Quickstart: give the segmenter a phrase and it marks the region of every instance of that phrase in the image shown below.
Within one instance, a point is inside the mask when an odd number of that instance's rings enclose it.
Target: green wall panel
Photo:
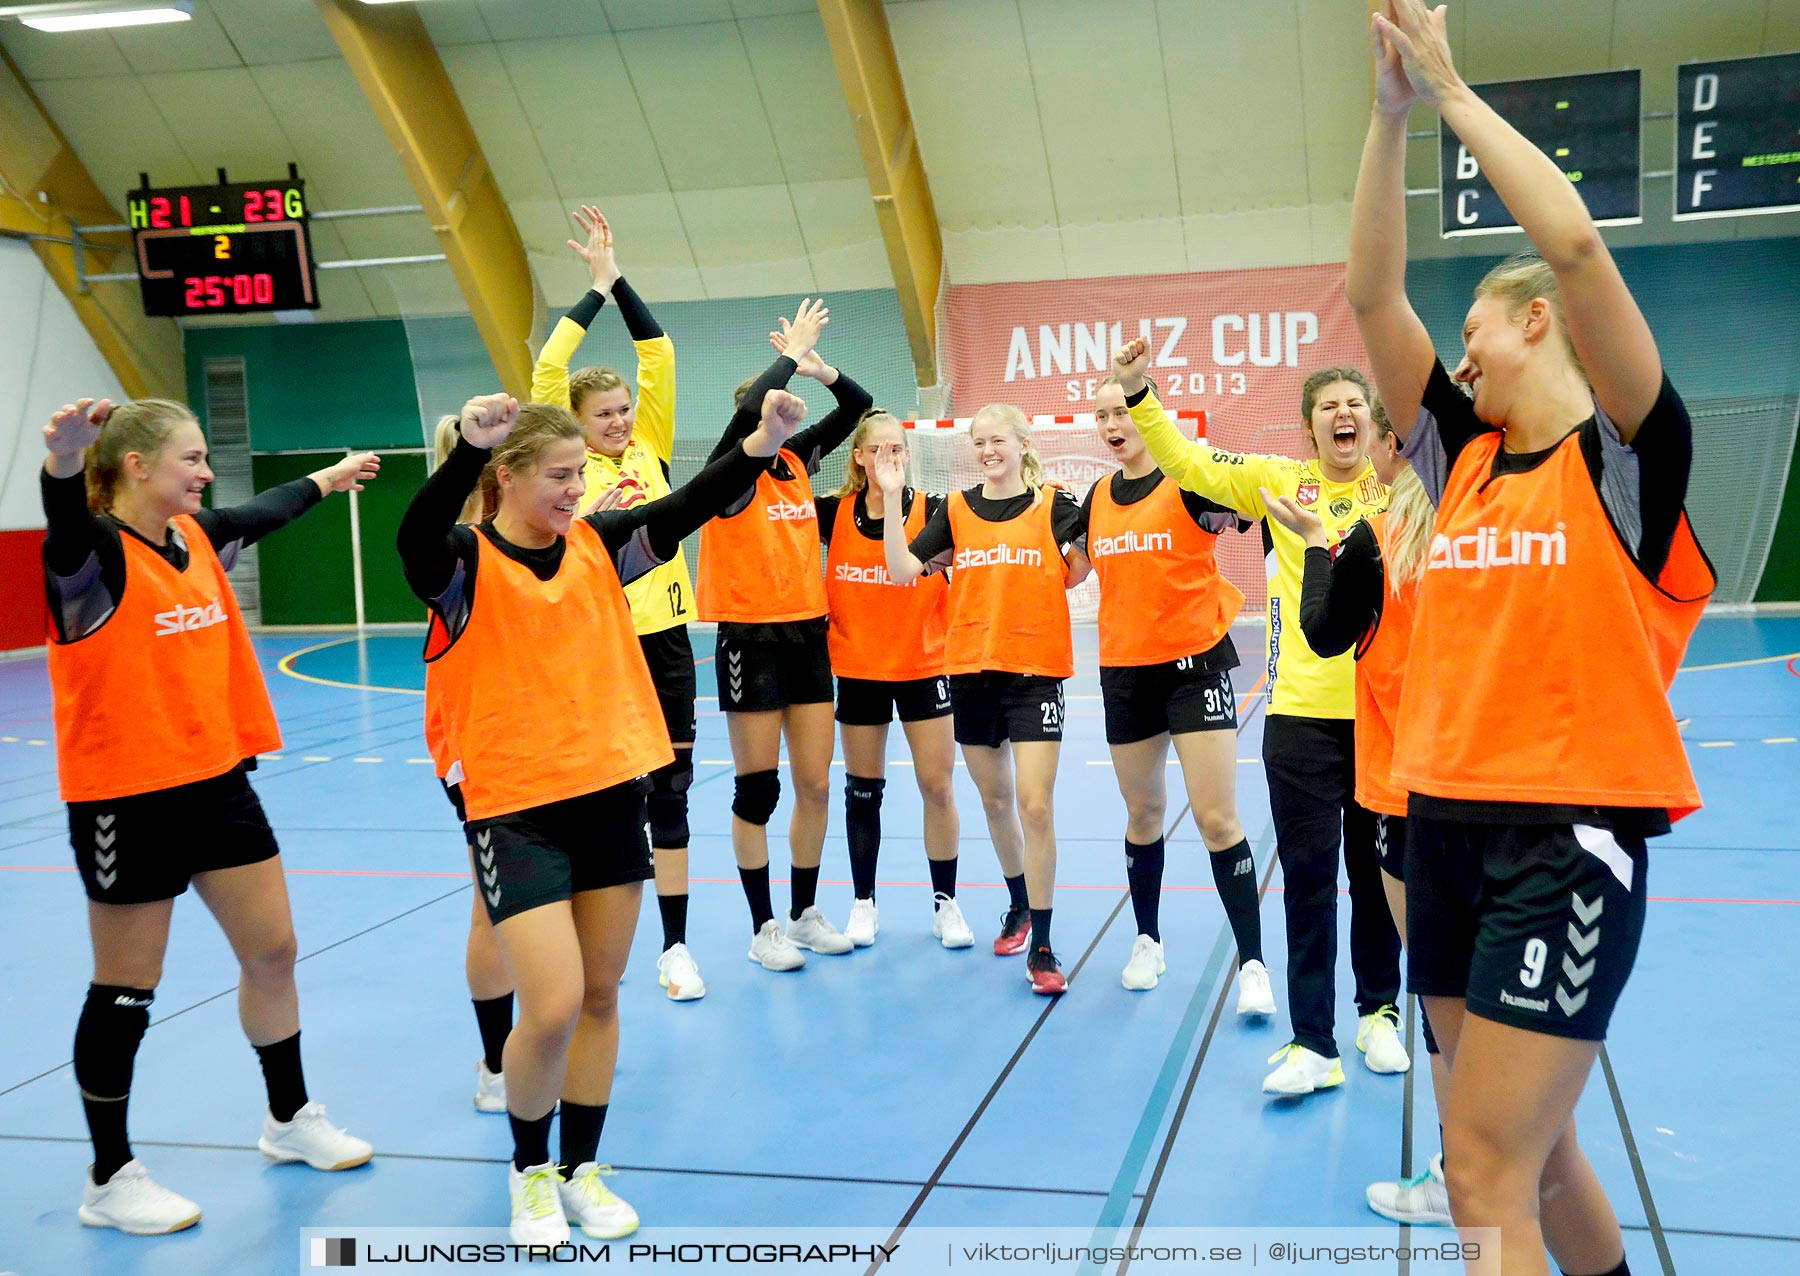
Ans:
[[[335,493],[297,522],[259,543],[262,619],[268,625],[350,624],[355,622],[354,580],[351,556],[350,506],[348,496]],[[384,459],[381,476],[358,496],[363,550],[365,618],[369,623],[424,621],[424,608],[407,589],[394,546],[399,520],[425,475],[423,456],[401,455]],[[341,454],[289,455],[255,455],[252,468],[254,486],[261,491],[310,473],[332,462]]]

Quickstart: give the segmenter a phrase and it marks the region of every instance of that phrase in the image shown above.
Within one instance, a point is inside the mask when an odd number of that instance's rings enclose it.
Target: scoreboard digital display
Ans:
[[[1598,225],[1641,222],[1641,73],[1634,69],[1561,77],[1472,85],[1476,93],[1555,162],[1575,187]],[[1439,121],[1441,235],[1445,238],[1512,231],[1518,228],[1474,159],[1448,126]]]
[[[132,229],[145,314],[170,317],[251,313],[320,307],[303,181],[291,177],[273,181],[173,188],[142,188],[126,195],[127,221]]]
[[[1675,220],[1774,213],[1800,209],[1800,52],[1684,65],[1678,68],[1675,149]]]

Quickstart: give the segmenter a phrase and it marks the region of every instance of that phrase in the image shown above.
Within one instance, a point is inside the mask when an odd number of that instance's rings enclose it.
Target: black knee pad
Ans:
[[[153,991],[106,985],[91,984],[78,1021],[73,1052],[74,1071],[80,1090],[95,1099],[118,1099],[129,1093],[135,1056],[149,1022]]]
[[[878,809],[882,802],[885,785],[885,778],[847,776],[844,789],[847,810],[853,812],[860,806],[868,806]]]
[[[651,772],[651,791],[647,801],[652,847],[675,850],[687,848],[690,840],[687,791],[691,786],[693,775],[691,750],[677,749],[675,762]]]
[[[734,815],[753,825],[766,826],[778,804],[781,788],[778,770],[769,770],[736,776],[732,810]]]

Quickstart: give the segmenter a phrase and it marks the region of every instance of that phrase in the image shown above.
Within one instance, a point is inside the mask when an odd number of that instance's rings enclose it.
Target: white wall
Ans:
[[[120,384],[29,244],[22,240],[0,237],[0,531],[43,527],[36,475],[44,459],[40,430],[56,407],[82,397],[109,397],[119,403],[124,397]]]

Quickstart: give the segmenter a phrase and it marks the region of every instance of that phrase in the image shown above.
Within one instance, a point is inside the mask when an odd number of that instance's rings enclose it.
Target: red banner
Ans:
[[[1205,408],[1211,437],[1232,449],[1302,454],[1300,390],[1308,374],[1321,367],[1349,365],[1367,369],[1364,351],[1344,294],[1344,266],[1336,264],[1201,273],[952,286],[940,346],[951,381],[954,415],[967,416],[989,401],[1010,402],[1031,414],[1090,410],[1097,384],[1110,370],[1112,352],[1124,341],[1141,335],[1149,340],[1157,394],[1167,408]]]

